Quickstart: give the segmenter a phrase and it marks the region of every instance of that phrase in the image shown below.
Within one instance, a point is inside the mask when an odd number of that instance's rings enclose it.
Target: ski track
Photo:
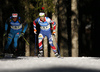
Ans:
[[[41,58],[35,57],[19,57],[16,59],[0,59],[0,72],[100,72],[100,58],[94,57],[66,57],[62,58],[52,57],[39,57]]]

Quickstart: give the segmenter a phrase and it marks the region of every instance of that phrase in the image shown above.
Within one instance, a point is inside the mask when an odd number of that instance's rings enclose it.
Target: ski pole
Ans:
[[[55,36],[55,35],[54,36],[55,40],[57,45],[57,48],[60,55],[60,53],[59,47]]]
[[[28,41],[25,39],[25,37],[22,38],[26,41],[26,43],[29,45]]]
[[[34,50],[35,54],[36,56],[36,41],[37,35],[35,33],[35,52]]]

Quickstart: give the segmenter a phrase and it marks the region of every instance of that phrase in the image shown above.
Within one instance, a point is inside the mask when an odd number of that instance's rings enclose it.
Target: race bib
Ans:
[[[11,26],[11,28],[17,30],[22,28],[22,24],[18,26]]]
[[[48,30],[50,27],[50,25],[46,26],[41,26],[40,28],[43,30]]]

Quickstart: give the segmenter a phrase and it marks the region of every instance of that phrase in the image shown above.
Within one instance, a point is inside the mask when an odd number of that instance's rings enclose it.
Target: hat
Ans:
[[[12,13],[12,17],[18,17],[18,13]]]
[[[45,16],[45,13],[41,12],[40,11],[39,16]]]

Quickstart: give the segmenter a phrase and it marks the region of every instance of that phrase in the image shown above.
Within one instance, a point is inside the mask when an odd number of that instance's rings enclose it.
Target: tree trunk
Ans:
[[[3,35],[2,37],[3,33],[1,31],[0,40],[0,54],[2,52],[4,44]],[[1,28],[3,28],[2,21],[2,9],[0,7],[0,31],[4,30]],[[3,43],[3,44],[2,45],[2,43]]]
[[[67,0],[59,0],[59,14],[58,12],[59,15],[58,20],[59,18],[58,22],[59,20],[59,32],[58,30],[59,34],[58,33],[59,37],[59,43],[60,41],[59,45],[60,43],[61,56],[68,56],[68,41],[67,43],[68,39],[67,24],[67,19],[66,15],[67,17],[66,13],[67,14],[66,1]]]
[[[44,50],[44,57],[48,57],[48,44],[47,37],[45,37],[43,42]]]
[[[24,1],[26,2],[25,8],[26,14],[25,12],[26,19],[25,19],[28,23],[30,22],[28,22],[30,18],[29,17],[29,11],[28,4],[28,0]],[[30,56],[30,48],[28,44],[26,42],[25,44],[25,56]],[[26,34],[26,39],[29,43],[29,28],[27,28],[26,32],[27,36]]]
[[[71,0],[71,9],[72,13],[71,22],[71,31],[72,45],[72,57],[78,57],[78,46],[79,48],[78,43],[78,28],[79,24],[78,19],[78,13],[77,4],[77,0]]]
[[[43,41],[44,51],[44,57],[48,57],[48,44],[47,37],[45,37]],[[44,8],[46,4],[45,0],[43,0],[43,6]],[[47,16],[47,12],[45,12],[46,14]]]
[[[56,34],[55,38],[53,35],[53,43],[57,50],[57,45],[55,39],[56,36],[56,39],[58,39],[58,24],[57,11],[56,7],[57,1],[58,0],[53,0],[54,7],[55,11],[55,13],[52,13],[52,19],[55,23],[56,21]],[[53,50],[51,48],[51,55],[49,56],[54,57],[55,57]]]
[[[25,42],[25,56],[30,56],[30,49],[29,45]],[[26,39],[29,43],[29,34]]]

